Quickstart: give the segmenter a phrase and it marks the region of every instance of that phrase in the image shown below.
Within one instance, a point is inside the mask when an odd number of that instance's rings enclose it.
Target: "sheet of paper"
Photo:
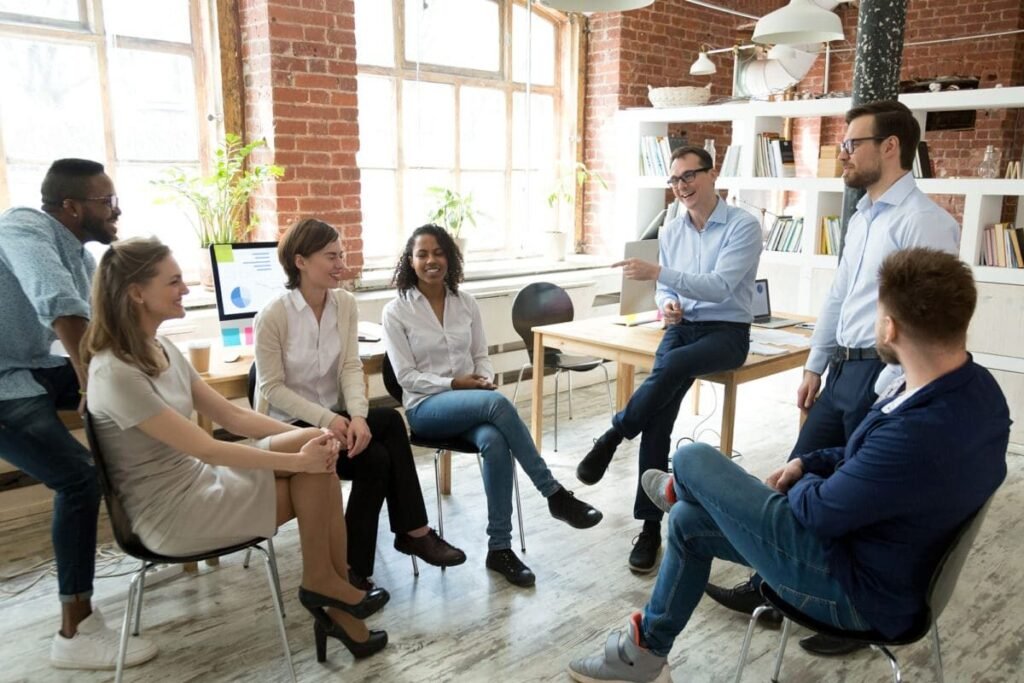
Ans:
[[[808,347],[810,343],[810,337],[778,329],[752,328],[751,329],[751,341],[767,344],[787,345],[802,348]]]
[[[750,353],[765,356],[772,356],[781,355],[787,353],[787,349],[769,344],[753,341],[750,344],[749,349]]]

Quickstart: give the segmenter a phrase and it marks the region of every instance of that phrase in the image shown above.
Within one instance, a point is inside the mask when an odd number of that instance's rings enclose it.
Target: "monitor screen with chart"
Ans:
[[[286,291],[285,285],[287,277],[278,259],[276,242],[255,242],[249,243],[210,245],[210,251],[218,314],[221,323],[222,341],[225,347],[253,345],[252,320],[265,305]]]

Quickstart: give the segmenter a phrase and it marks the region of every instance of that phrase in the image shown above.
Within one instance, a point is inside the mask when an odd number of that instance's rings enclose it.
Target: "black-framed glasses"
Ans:
[[[695,181],[698,173],[710,171],[712,167],[704,167],[686,171],[677,176],[670,176],[667,180],[667,185],[672,186],[681,183],[690,184]]]
[[[853,138],[842,141],[839,145],[840,150],[844,152],[848,155],[852,155],[860,143],[867,141],[874,141],[878,142],[886,139],[889,136],[869,136],[867,137]]]
[[[112,210],[117,210],[119,205],[118,195],[114,194],[109,195],[89,197],[77,198],[78,201],[91,201],[105,204]]]

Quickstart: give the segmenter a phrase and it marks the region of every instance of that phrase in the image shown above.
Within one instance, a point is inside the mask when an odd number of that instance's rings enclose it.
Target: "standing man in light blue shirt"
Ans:
[[[911,169],[920,137],[920,128],[909,109],[897,101],[881,101],[853,108],[846,114],[847,130],[840,154],[846,186],[866,189],[848,226],[845,247],[811,340],[811,350],[797,394],[797,405],[808,414],[789,459],[817,450],[844,446],[877,399],[876,389],[898,374],[898,365],[886,369],[876,349],[875,323],[878,293],[878,271],[884,259],[894,251],[915,247],[927,247],[957,255],[961,229],[954,218],[925,195],[916,185]],[[762,603],[758,591],[748,582],[730,590],[708,585],[708,595],[725,606],[749,613]],[[833,655],[846,654],[860,645],[815,634],[800,641],[804,649],[819,654]],[[830,371],[824,390],[819,392],[826,367]]]
[[[750,213],[721,201],[714,186],[717,176],[711,156],[701,148],[686,146],[673,151],[669,184],[685,210],[660,233],[659,264],[632,258],[613,265],[622,267],[626,277],[636,280],[657,280],[656,302],[667,326],[650,375],[638,388],[623,411],[614,416],[611,428],[599,438],[577,468],[577,476],[584,484],[594,484],[602,478],[620,441],[642,434],[639,452],[639,476],[649,469],[667,471],[671,434],[683,397],[697,376],[731,369],[744,364],[748,352],[755,278],[762,249],[762,235],[759,223]],[[630,569],[644,574],[654,569],[661,540],[660,524],[663,514],[644,493],[638,478],[633,517],[644,522],[629,558]]]
[[[90,316],[90,288],[96,262],[83,246],[91,240],[106,244],[115,239],[120,211],[113,185],[100,163],[80,159],[63,159],[53,162],[42,183],[42,211],[25,207],[13,207],[0,215],[0,373],[0,457],[55,491],[52,531],[63,624],[51,643],[51,663],[59,668],[114,669],[117,637],[91,603],[95,563],[97,520],[100,494],[91,455],[66,429],[56,411],[81,409],[85,377],[79,358],[79,345]],[[136,637],[128,648],[127,664],[139,664],[157,654],[154,645]],[[59,338],[68,356],[53,355],[51,345]]]

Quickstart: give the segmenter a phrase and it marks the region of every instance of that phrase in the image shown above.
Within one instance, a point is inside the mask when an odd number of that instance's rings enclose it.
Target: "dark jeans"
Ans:
[[[56,559],[59,593],[62,602],[90,598],[93,586],[100,491],[91,453],[72,436],[56,414],[58,409],[72,410],[77,408],[80,398],[78,381],[71,363],[59,367],[33,370],[33,377],[47,390],[45,395],[0,401],[0,456],[55,492],[51,535]]]
[[[820,449],[845,446],[849,438],[866,415],[877,398],[874,388],[874,384],[885,365],[879,360],[852,360],[848,361],[833,361],[830,365],[825,387],[814,403],[802,428],[789,459]]]
[[[749,324],[722,322],[684,322],[668,327],[657,351],[652,371],[632,396],[626,407],[613,418],[613,426],[623,437],[631,439],[642,432],[639,454],[639,475],[649,469],[667,471],[672,431],[683,398],[697,376],[736,368],[744,363],[749,349]],[[660,520],[663,514],[650,500],[642,490],[638,476],[633,516],[639,520]]]
[[[387,501],[391,531],[397,535],[425,526],[428,522],[424,501],[404,421],[396,410],[389,408],[371,408],[368,413],[367,422],[373,437],[365,450],[350,460],[343,451],[337,463],[337,472],[340,478],[353,481],[345,515],[348,534],[348,561],[354,571],[364,577],[373,576],[379,517],[383,503]]]

